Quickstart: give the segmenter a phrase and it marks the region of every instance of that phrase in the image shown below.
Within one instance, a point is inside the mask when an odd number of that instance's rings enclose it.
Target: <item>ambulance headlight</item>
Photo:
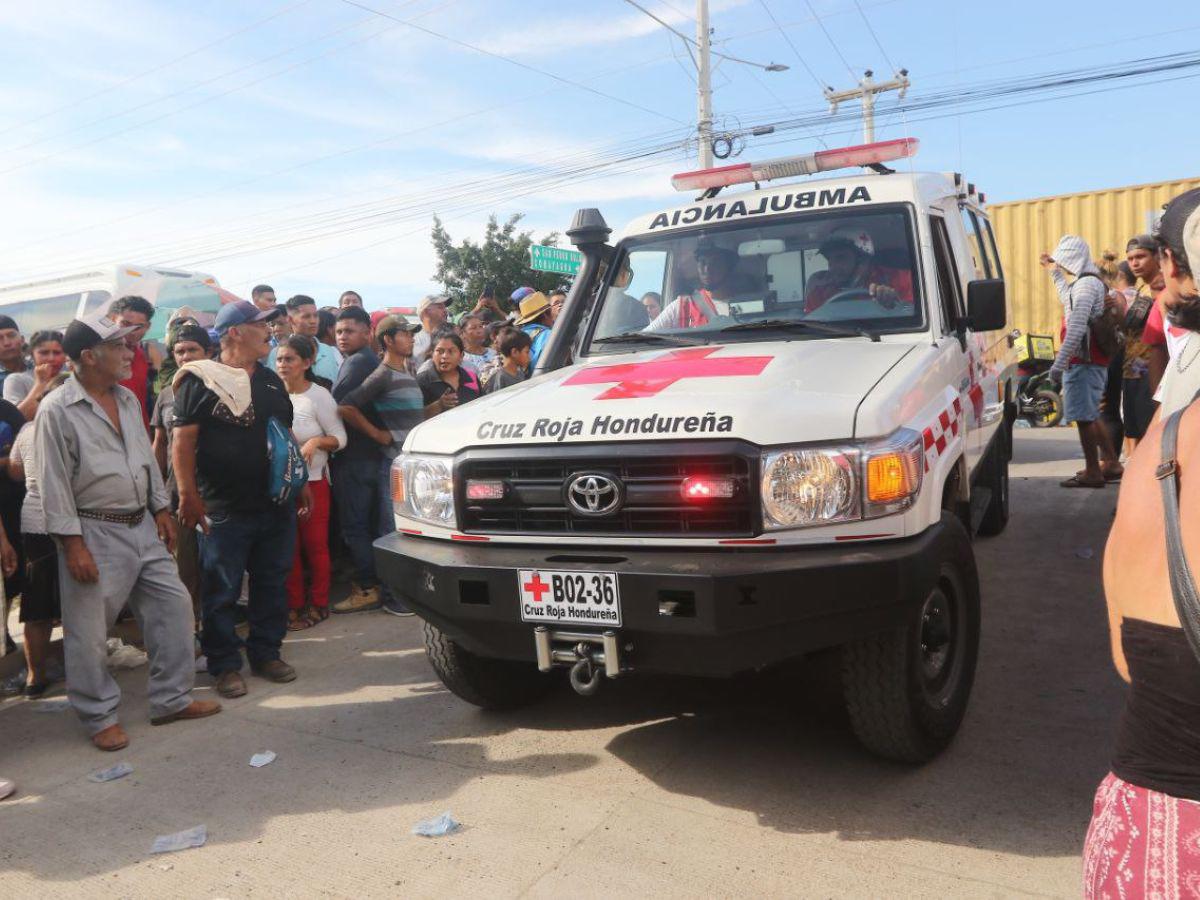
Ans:
[[[452,457],[404,454],[399,464],[400,473],[393,491],[395,509],[400,515],[449,528],[456,528],[453,486],[453,461]]]
[[[763,460],[761,492],[765,526],[767,530],[818,526],[861,518],[860,458],[856,448],[832,447],[828,448],[794,448],[766,453]]]

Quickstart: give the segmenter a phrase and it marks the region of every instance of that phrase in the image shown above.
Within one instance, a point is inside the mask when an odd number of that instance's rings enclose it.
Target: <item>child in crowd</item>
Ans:
[[[519,383],[525,379],[525,373],[530,363],[532,339],[529,334],[514,328],[509,328],[501,336],[499,341],[502,364],[492,375],[487,384],[486,389],[488,393],[496,392]]]

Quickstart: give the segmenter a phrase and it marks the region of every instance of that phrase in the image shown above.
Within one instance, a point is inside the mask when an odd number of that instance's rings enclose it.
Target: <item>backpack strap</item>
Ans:
[[[1179,505],[1179,468],[1176,456],[1178,432],[1181,418],[1188,406],[1170,415],[1161,438],[1161,462],[1154,475],[1160,482],[1164,514],[1168,568],[1174,604],[1185,635],[1194,654],[1200,660],[1200,594],[1187,560],[1182,538]]]

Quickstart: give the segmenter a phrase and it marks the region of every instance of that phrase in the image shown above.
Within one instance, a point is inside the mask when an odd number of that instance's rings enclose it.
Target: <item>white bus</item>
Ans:
[[[26,337],[42,329],[63,329],[73,318],[106,309],[114,299],[129,295],[142,296],[162,312],[154,316],[146,340],[163,340],[170,311],[187,306],[203,324],[210,326],[222,303],[234,298],[221,289],[213,276],[203,273],[129,264],[117,264],[88,271],[0,287],[0,314],[11,316]]]

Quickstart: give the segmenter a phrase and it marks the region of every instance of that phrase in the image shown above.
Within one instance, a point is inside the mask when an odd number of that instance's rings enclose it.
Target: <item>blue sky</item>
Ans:
[[[571,167],[615,148],[684,141],[695,118],[695,91],[679,40],[621,0],[361,0],[363,5],[488,51],[481,53],[339,0],[42,0],[0,5],[0,53],[6,76],[0,95],[0,281],[71,271],[98,262],[172,263],[209,271],[237,293],[265,279],[283,296],[303,291],[331,303],[344,287],[360,290],[370,307],[410,303],[432,288],[431,214],[441,212],[453,236],[478,236],[488,213],[522,212],[535,234],[564,229],[577,206],[599,206],[615,229],[639,213],[676,200],[668,176],[694,166],[694,154],[681,151],[598,174],[577,175]],[[881,106],[880,139],[911,133],[922,139],[919,168],[963,171],[996,201],[1200,175],[1191,79],[1007,109],[905,123]],[[1191,50],[1200,32],[1200,14],[1191,3],[1165,0],[1140,17],[1129,4],[1010,0],[1004,4],[924,0],[859,0],[889,59],[911,71],[914,96],[987,80]],[[890,68],[852,0],[811,0],[785,0],[711,1],[715,46],[729,54],[792,67],[778,74],[722,62],[714,78],[717,124],[747,125],[822,109],[818,88],[768,14],[769,9],[819,79],[844,88],[865,67],[885,75]],[[742,159],[776,156],[856,142],[857,126],[841,124],[750,141]],[[691,0],[640,0],[662,18],[691,34]],[[1183,93],[1182,114],[1170,106]]]

